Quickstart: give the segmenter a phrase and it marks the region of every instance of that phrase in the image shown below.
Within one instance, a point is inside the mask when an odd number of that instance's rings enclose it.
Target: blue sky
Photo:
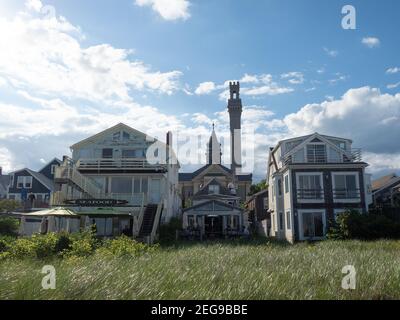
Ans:
[[[69,145],[120,121],[153,135],[163,137],[167,128],[182,134],[196,133],[209,134],[211,123],[215,121],[217,134],[224,137],[227,133],[225,89],[227,80],[241,80],[243,90],[242,99],[246,108],[243,123],[256,131],[255,165],[254,172],[257,180],[265,175],[267,149],[279,140],[316,131],[351,138],[356,146],[363,148],[366,161],[371,163],[370,172],[376,176],[400,169],[400,142],[394,138],[400,136],[400,44],[398,40],[400,2],[395,0],[377,1],[261,0],[257,1],[225,0],[194,0],[48,1],[44,0],[14,1],[0,0],[0,13],[2,24],[0,44],[9,48],[0,57],[0,113],[8,112],[0,122],[0,164],[9,171],[23,166],[40,167],[41,163],[68,152]],[[344,30],[341,26],[343,6],[349,4],[356,8],[357,30]],[[45,126],[41,125],[40,116],[48,120]],[[54,10],[54,16],[47,16],[49,8]],[[190,170],[195,167],[187,165],[182,170]]]

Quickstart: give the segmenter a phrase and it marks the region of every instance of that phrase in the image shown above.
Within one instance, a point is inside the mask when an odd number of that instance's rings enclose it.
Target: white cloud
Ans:
[[[398,67],[395,67],[387,69],[386,73],[389,74],[395,74],[400,72],[400,68]]]
[[[400,152],[400,145],[394,142],[394,137],[400,137],[400,94],[393,95],[387,94],[382,94],[379,89],[366,87],[356,89],[352,89],[346,92],[341,99],[306,105],[297,112],[286,116],[283,121],[284,121],[290,134],[295,135],[301,135],[316,132],[346,137],[353,139],[356,146],[363,147],[366,151],[374,153],[393,153]]]
[[[282,79],[288,79],[288,82],[292,84],[302,84],[304,81],[304,77],[303,73],[299,72],[291,72],[283,74],[281,76]]]
[[[398,82],[394,84],[388,84],[387,87],[389,89],[394,89],[400,86],[400,82]]]
[[[26,6],[28,10],[32,10],[38,12],[43,8],[43,4],[42,3],[40,0],[28,0],[25,2],[25,6]]]
[[[209,94],[215,90],[217,89],[215,83],[210,81],[208,82],[204,82],[199,84],[199,85],[195,91],[196,94],[198,95],[202,95]]]
[[[325,53],[331,57],[337,57],[339,53],[337,50],[332,50],[325,47],[322,49],[326,52]]]
[[[163,19],[168,20],[175,20],[180,19],[185,20],[191,17],[190,16],[189,9],[190,5],[189,1],[185,0],[135,0],[135,4],[139,6],[151,6],[152,9],[160,15]]]
[[[375,48],[380,46],[380,40],[378,38],[374,37],[366,37],[362,39],[362,44],[363,44],[369,48]]]
[[[171,94],[180,88],[178,80],[182,74],[179,70],[166,72],[152,71],[150,67],[141,61],[132,59],[132,50],[115,48],[108,44],[99,44],[84,48],[80,42],[83,35],[79,27],[73,26],[64,17],[40,18],[32,16],[25,12],[17,15],[13,20],[0,19],[0,48],[0,73],[12,84],[19,89],[31,89],[38,93],[71,98],[88,99],[94,101],[119,100],[131,100],[129,90],[143,90],[167,94]]]

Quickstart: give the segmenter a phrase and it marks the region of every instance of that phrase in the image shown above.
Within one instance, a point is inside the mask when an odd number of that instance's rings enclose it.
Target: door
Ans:
[[[322,239],[325,235],[325,212],[319,211],[321,212],[302,212],[302,233],[301,235],[303,240],[306,239]]]
[[[211,235],[216,236],[221,235],[223,232],[223,223],[222,216],[207,216],[205,219],[205,232],[207,235]]]
[[[149,203],[154,204],[159,204],[161,200],[161,179],[151,179],[149,197]]]

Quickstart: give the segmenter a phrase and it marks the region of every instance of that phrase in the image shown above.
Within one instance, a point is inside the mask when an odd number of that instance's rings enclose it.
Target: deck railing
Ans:
[[[302,200],[320,200],[324,199],[324,193],[322,188],[319,188],[315,189],[297,189],[297,199]]]
[[[352,149],[349,151],[345,152],[341,158],[335,157],[329,157],[324,153],[320,153],[314,154],[309,156],[305,155],[304,159],[294,159],[292,155],[287,156],[283,156],[281,159],[284,165],[297,164],[311,163],[315,164],[334,163],[343,163],[362,162],[362,149]]]
[[[360,189],[333,189],[333,195],[334,199],[338,200],[355,199],[359,199],[360,197]]]
[[[163,164],[152,164],[148,162],[145,158],[121,158],[117,159],[109,158],[111,159],[104,158],[99,159],[81,159],[76,162],[76,165],[79,170],[97,170],[95,171],[104,170],[147,170],[164,171],[167,169],[167,165]]]

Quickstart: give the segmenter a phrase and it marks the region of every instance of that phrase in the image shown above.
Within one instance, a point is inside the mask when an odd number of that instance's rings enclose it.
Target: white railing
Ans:
[[[108,159],[102,158],[100,159],[81,159],[77,161],[76,165],[79,170],[119,170],[123,169],[128,170],[155,170],[162,171],[167,169],[167,164],[151,164],[144,158],[124,158],[114,159],[112,158]]]
[[[150,244],[153,244],[156,239],[157,231],[159,224],[162,211],[163,205],[163,201],[161,201],[158,206],[154,220],[152,231],[150,235],[150,240],[149,238]]]
[[[311,163],[315,164],[334,163],[343,163],[362,162],[362,149],[352,149],[349,151],[345,152],[341,158],[335,157],[329,157],[325,154],[321,153],[317,153],[310,156],[307,156],[303,159],[293,159],[293,155],[285,156],[281,159],[284,165],[287,165],[299,163]]]
[[[101,188],[96,185],[91,179],[86,177],[79,173],[75,166],[69,164],[67,165],[64,164],[55,168],[55,179],[64,179],[72,181],[76,185],[82,190],[90,196],[96,198],[101,192]]]

